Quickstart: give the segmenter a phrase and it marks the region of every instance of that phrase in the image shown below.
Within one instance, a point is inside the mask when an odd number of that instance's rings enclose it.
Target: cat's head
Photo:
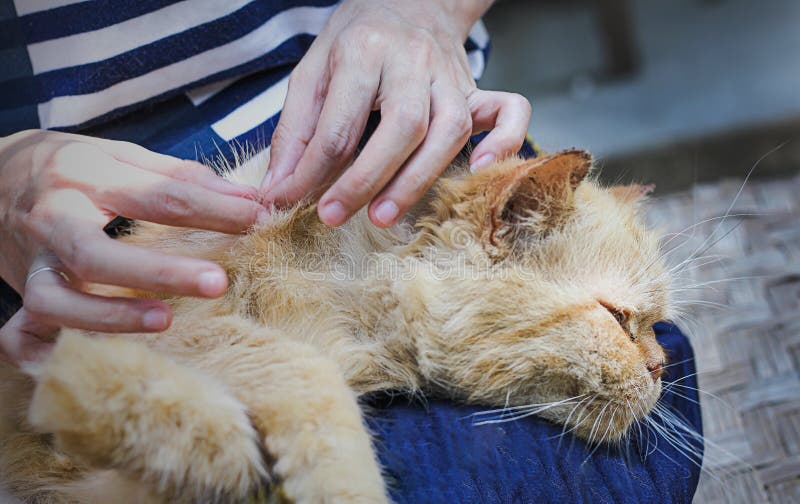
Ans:
[[[636,420],[648,413],[660,394],[665,355],[654,336],[653,323],[669,317],[669,273],[660,255],[657,237],[641,222],[639,201],[648,189],[638,186],[603,188],[589,176],[592,162],[588,153],[572,150],[532,160],[510,159],[479,173],[441,179],[428,211],[416,222],[421,234],[408,248],[409,257],[425,266],[408,287],[417,290],[411,297],[424,299],[424,318],[417,322],[427,336],[418,341],[418,360],[425,376],[447,392],[476,403],[515,407],[508,414],[537,411],[539,415],[563,424],[583,438],[619,440]]]

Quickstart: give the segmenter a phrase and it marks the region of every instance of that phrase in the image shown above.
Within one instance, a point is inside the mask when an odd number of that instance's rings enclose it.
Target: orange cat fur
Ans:
[[[668,273],[659,254],[657,237],[640,222],[637,199],[647,191],[603,188],[588,175],[592,160],[582,151],[568,151],[535,160],[509,159],[475,175],[457,171],[441,179],[427,200],[415,210],[413,222],[382,229],[371,226],[363,213],[341,228],[324,227],[309,204],[275,212],[272,221],[240,237],[140,223],[126,242],[213,260],[227,269],[231,288],[221,300],[167,298],[175,313],[172,327],[164,333],[114,336],[63,330],[51,356],[27,370],[32,379],[7,367],[1,367],[0,474],[13,493],[32,502],[121,502],[232,501],[250,496],[269,480],[287,499],[300,502],[386,502],[384,482],[357,404],[358,395],[384,389],[420,392],[496,407],[548,403],[540,414],[586,439],[618,441],[635,421],[646,415],[658,399],[663,352],[655,340],[651,324],[669,316]],[[263,175],[264,159],[255,159],[228,176],[256,185]],[[586,405],[581,415],[570,414],[578,400]],[[119,290],[97,287],[98,292],[122,294]]]

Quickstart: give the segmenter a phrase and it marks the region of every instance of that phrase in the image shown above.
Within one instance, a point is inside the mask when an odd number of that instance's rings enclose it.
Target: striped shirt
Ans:
[[[289,75],[340,2],[327,0],[0,0],[0,137],[27,128],[55,129],[135,142],[156,151],[184,158],[214,155],[226,143],[268,145],[286,95]],[[479,21],[471,31],[465,45],[473,75],[477,79],[483,71],[489,43],[485,29]]]

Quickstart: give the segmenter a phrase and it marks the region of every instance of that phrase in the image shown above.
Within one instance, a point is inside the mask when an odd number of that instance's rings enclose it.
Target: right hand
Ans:
[[[23,346],[18,340],[37,333],[20,327],[69,327],[106,332],[150,332],[166,330],[171,321],[171,312],[164,302],[152,299],[102,297],[84,292],[82,287],[90,282],[176,295],[218,297],[227,290],[227,275],[216,263],[153,251],[111,239],[102,230],[117,215],[169,225],[192,227],[238,234],[266,216],[267,210],[257,202],[257,189],[228,183],[201,164],[155,153],[134,144],[34,129],[0,139],[0,274],[24,299],[24,324],[7,324],[0,339],[0,353],[15,354],[10,349]],[[42,271],[25,284],[26,275],[45,265],[66,273],[72,282],[51,271]]]

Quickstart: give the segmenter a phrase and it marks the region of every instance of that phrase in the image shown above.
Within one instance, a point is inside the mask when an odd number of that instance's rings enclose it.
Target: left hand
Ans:
[[[389,226],[397,222],[423,195],[462,148],[472,133],[493,130],[471,153],[470,166],[476,170],[517,151],[523,143],[530,116],[530,103],[518,94],[478,90],[471,74],[463,44],[472,25],[492,3],[486,0],[347,0],[337,9],[290,77],[289,89],[281,117],[273,135],[269,170],[261,188],[267,200],[283,206],[324,193],[318,203],[318,215],[325,224],[338,227],[369,202],[369,218],[377,226]],[[381,123],[356,160],[348,168],[372,110],[381,110]]]
[[[157,299],[134,297],[109,297],[85,291],[89,284],[102,284],[160,293],[213,298],[224,295],[229,281],[224,269],[214,262],[165,253],[111,240],[102,229],[118,215],[169,225],[192,227],[237,234],[250,228],[266,216],[268,210],[254,201],[259,196],[253,188],[239,186],[219,178],[203,165],[158,154],[133,144],[52,131],[27,130],[0,139],[0,277],[22,296],[24,308],[0,329],[0,358],[16,362],[30,358],[49,343],[47,338],[40,339],[62,326],[102,332],[154,332],[166,330],[172,317],[169,305]]]

